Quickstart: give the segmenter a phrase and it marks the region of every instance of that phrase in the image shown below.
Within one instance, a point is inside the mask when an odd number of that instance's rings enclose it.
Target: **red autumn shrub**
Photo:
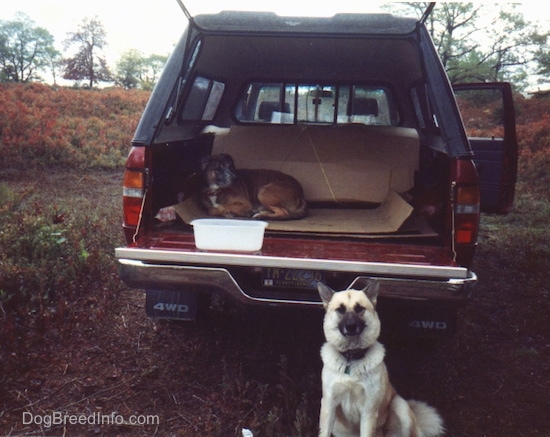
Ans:
[[[0,84],[0,154],[2,158],[0,168],[27,168],[51,166],[112,168],[123,166],[133,134],[150,93],[138,90],[129,91],[120,89],[90,90],[63,88],[54,88],[40,84]]]

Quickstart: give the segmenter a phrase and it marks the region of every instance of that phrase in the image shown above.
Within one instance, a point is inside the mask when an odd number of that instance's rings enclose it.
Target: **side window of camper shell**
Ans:
[[[180,121],[209,121],[213,120],[221,100],[225,87],[224,83],[201,76],[197,76],[194,80],[180,115]]]
[[[346,85],[267,83],[254,82],[249,84],[242,96],[236,110],[236,117],[239,122],[250,123],[293,124],[299,123],[326,124],[343,124],[356,123],[370,125],[395,126],[399,123],[399,115],[396,109],[390,90],[382,86],[358,85]]]

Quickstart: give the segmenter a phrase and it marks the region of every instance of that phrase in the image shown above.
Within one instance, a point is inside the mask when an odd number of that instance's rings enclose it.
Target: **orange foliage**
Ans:
[[[533,194],[538,197],[550,200],[550,98],[536,98],[526,99],[521,97],[516,97],[516,125],[519,148],[518,177],[520,188],[525,192]]]
[[[545,199],[550,199],[550,140],[550,98],[533,98],[527,99],[520,95],[515,95],[516,115],[516,128],[519,151],[518,170],[518,188],[524,192],[532,194]],[[464,122],[469,136],[494,137],[501,138],[504,134],[503,126],[499,124],[502,117],[502,110],[500,105],[486,105],[459,99],[459,104]]]
[[[40,84],[0,84],[0,164],[0,168],[22,168],[51,166],[112,168],[123,165],[128,151],[133,134],[150,93],[138,90],[129,91],[120,89],[96,90],[81,90],[66,88],[54,88]]]

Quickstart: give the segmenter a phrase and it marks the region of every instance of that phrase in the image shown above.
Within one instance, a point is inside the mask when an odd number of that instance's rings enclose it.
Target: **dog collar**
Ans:
[[[370,348],[366,348],[362,349],[352,349],[342,352],[340,352],[346,359],[349,362],[357,360],[364,358],[369,349]]]
[[[370,348],[366,348],[362,349],[353,349],[342,352],[339,353],[346,358],[347,362],[347,364],[345,368],[344,373],[348,375],[350,374],[351,364],[352,361],[360,360],[360,359],[364,358],[369,349]]]

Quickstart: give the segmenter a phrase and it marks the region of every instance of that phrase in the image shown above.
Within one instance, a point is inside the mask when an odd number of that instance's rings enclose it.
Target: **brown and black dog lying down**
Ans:
[[[259,219],[271,219],[286,220],[304,218],[307,213],[307,207],[302,187],[296,179],[279,171],[263,169],[236,169],[232,157],[227,154],[205,156],[201,161],[201,167],[205,183],[201,197],[201,202],[207,209],[209,215],[227,217],[243,217]]]

